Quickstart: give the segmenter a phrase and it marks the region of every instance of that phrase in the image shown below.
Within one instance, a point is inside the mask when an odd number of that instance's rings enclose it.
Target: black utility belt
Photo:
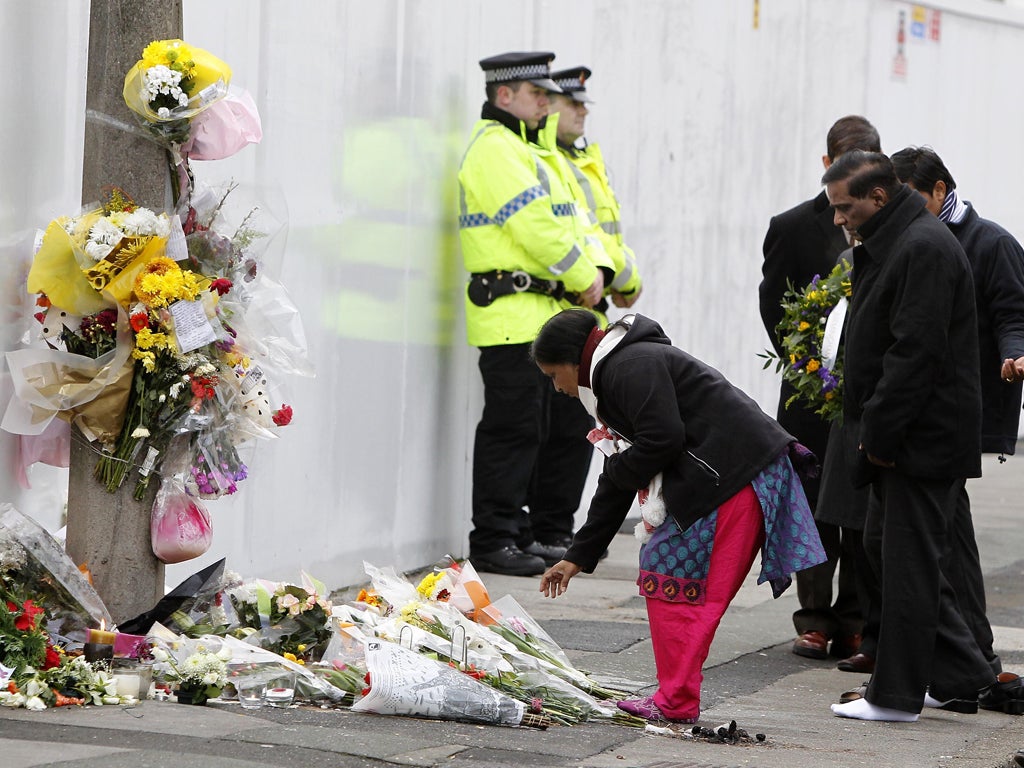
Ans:
[[[533,276],[521,270],[510,271],[494,270],[489,272],[471,274],[468,290],[469,299],[477,306],[486,307],[493,303],[497,298],[524,292],[530,292],[550,296],[557,300],[568,297],[563,282]]]

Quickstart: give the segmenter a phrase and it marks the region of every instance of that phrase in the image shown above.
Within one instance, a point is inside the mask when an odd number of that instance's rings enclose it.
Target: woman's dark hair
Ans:
[[[930,147],[908,147],[890,156],[897,175],[902,182],[910,184],[916,190],[930,194],[934,189],[936,182],[943,181],[948,191],[956,188],[956,184],[947,168],[939,156]]]
[[[549,319],[543,326],[531,346],[530,355],[535,363],[548,365],[573,364],[580,364],[584,346],[591,332],[598,324],[597,318],[589,311],[582,309],[567,309]]]

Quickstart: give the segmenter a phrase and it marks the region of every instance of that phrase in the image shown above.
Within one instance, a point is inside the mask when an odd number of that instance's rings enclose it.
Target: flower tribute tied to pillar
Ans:
[[[123,96],[127,106],[144,120],[153,132],[177,144],[185,143],[189,136],[189,121],[204,110],[227,95],[232,73],[228,65],[205,50],[193,47],[178,39],[152,41],[142,52],[141,59],[130,69],[125,78]]]
[[[777,370],[796,392],[784,404],[788,409],[795,401],[804,404],[829,421],[840,419],[842,412],[842,373],[843,349],[839,341],[847,300],[851,294],[850,263],[842,259],[824,279],[816,275],[810,284],[798,290],[791,285],[782,300],[783,317],[776,329],[784,353],[782,357],[769,350],[759,356],[765,359],[764,369],[774,362]]]
[[[175,205],[171,211],[156,211],[136,204],[127,190],[107,186],[101,200],[50,222],[38,235],[25,287],[34,296],[37,323],[22,337],[25,348],[6,353],[14,391],[3,420],[2,429],[25,436],[41,436],[57,418],[73,424],[97,452],[96,477],[110,493],[130,479],[136,499],[143,499],[154,475],[194,497],[213,499],[234,493],[248,474],[243,448],[257,438],[272,438],[293,419],[293,407],[283,402],[282,383],[291,374],[312,375],[298,310],[268,270],[268,255],[286,226],[262,200],[248,199],[237,183],[197,184],[169,126],[188,129],[226,95],[231,69],[208,53],[175,39],[151,42],[126,79],[124,97],[129,106],[176,148],[170,168]],[[252,125],[234,124],[203,145],[210,158],[253,141]]]

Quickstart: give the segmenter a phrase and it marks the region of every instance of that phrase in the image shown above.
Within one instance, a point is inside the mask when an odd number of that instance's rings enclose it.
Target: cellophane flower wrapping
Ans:
[[[765,368],[775,363],[776,369],[796,392],[784,403],[787,408],[797,402],[814,409],[817,414],[830,421],[842,418],[843,345],[838,345],[837,354],[831,366],[823,353],[823,344],[828,318],[842,298],[848,299],[852,292],[849,261],[841,260],[826,277],[816,275],[809,285],[801,287],[791,286],[782,299],[783,317],[776,329],[783,351],[782,358],[771,350],[759,355],[765,359]]]
[[[369,641],[366,646],[365,655],[369,678],[369,690],[352,706],[353,710],[385,714],[402,715],[512,726],[520,725],[526,713],[525,705],[443,663],[426,657],[395,644],[383,641]]]
[[[152,41],[142,52],[141,58],[126,74],[123,91],[125,103],[157,137],[168,144],[182,144],[189,139],[191,120],[226,96],[232,73],[228,65],[207,51],[187,44],[179,39]]]
[[[90,584],[48,533],[9,504],[0,505],[0,706],[40,710],[52,706],[129,703],[116,694],[116,684],[108,669],[92,665],[83,658],[69,653],[68,649],[84,641],[91,626],[111,624],[110,616]]]
[[[227,594],[233,605],[240,625],[231,631],[249,643],[288,657],[297,662],[310,663],[321,659],[332,636],[331,616],[332,604],[324,595],[325,589],[323,584],[303,573],[302,585],[259,581],[241,584],[228,590]]]
[[[263,273],[266,260],[275,261],[284,221],[247,190],[234,185],[196,188],[176,215],[157,214],[137,206],[118,189],[101,205],[58,220],[48,228],[30,271],[29,289],[40,293],[40,336],[32,348],[7,353],[16,392],[4,417],[3,428],[22,434],[41,434],[55,415],[76,423],[101,454],[94,475],[112,493],[131,478],[136,498],[143,499],[154,477],[179,476],[189,493],[208,500],[235,492],[249,473],[248,448],[255,440],[273,439],[295,416],[282,391],[291,375],[312,375],[299,314],[280,285]]]

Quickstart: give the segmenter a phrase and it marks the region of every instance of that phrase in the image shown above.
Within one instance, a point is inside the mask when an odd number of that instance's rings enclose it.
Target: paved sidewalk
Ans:
[[[836,671],[833,661],[816,661],[794,656],[789,649],[793,634],[790,616],[797,603],[792,590],[773,602],[768,585],[757,587],[752,573],[723,620],[705,669],[702,726],[716,726],[734,720],[751,734],[766,733],[766,742],[737,745],[715,744],[596,722],[541,731],[369,715],[308,707],[248,712],[229,702],[199,708],[146,700],[136,708],[94,707],[27,712],[0,708],[0,768],[58,765],[64,768],[189,768],[257,766],[320,767],[409,766],[466,768],[544,766],[600,768],[719,768],[750,765],[765,768],[807,768],[825,766],[1000,768],[1012,765],[1011,754],[1024,746],[1024,718],[982,711],[973,716],[927,710],[916,724],[869,723],[835,718],[828,709],[839,693],[862,682],[862,676]],[[605,682],[637,691],[653,691],[655,676],[643,603],[635,585],[636,542],[629,534],[621,534],[594,575],[577,577],[564,597],[548,601],[537,592],[537,579],[482,575],[493,598],[511,593],[568,652],[575,663]],[[969,484],[996,642],[1006,669],[1024,674],[1024,480],[1014,458],[1002,465],[986,456],[984,478]]]

